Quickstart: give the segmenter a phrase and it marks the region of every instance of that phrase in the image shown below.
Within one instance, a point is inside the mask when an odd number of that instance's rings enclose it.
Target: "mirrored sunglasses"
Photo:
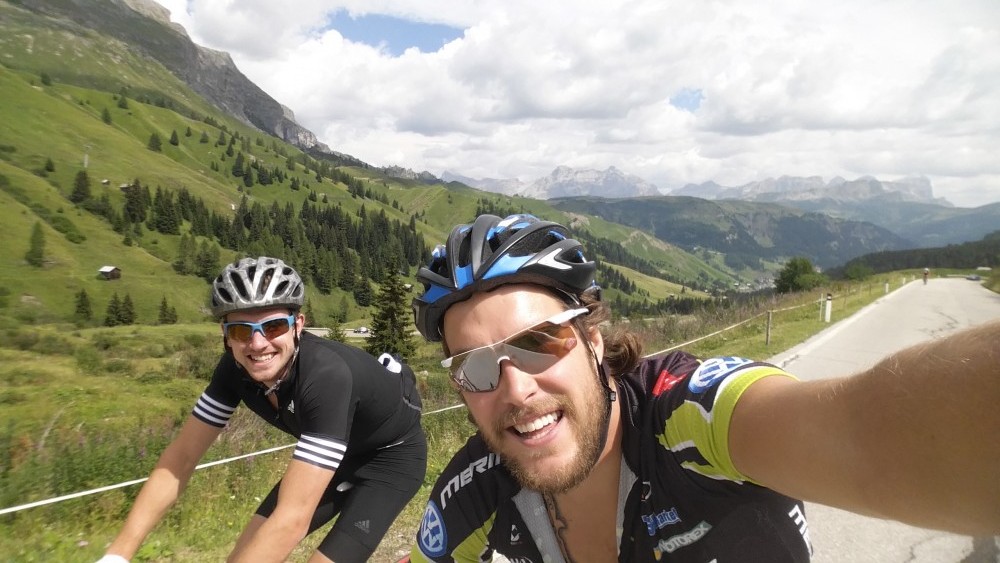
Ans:
[[[543,372],[569,353],[576,346],[577,334],[569,323],[573,319],[588,312],[585,307],[565,311],[520,331],[496,343],[464,352],[443,360],[441,366],[449,369],[451,377],[463,390],[471,392],[487,392],[498,388],[502,361],[507,360],[526,373],[537,374]]]
[[[289,315],[286,317],[281,317],[270,319],[257,323],[241,321],[237,322],[229,322],[223,323],[223,332],[226,338],[240,342],[248,342],[252,339],[254,332],[260,332],[265,338],[269,340],[277,338],[287,333],[294,325],[296,321],[295,315]]]

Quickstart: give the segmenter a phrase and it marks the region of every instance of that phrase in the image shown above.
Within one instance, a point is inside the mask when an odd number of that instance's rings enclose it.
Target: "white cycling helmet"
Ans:
[[[222,272],[212,283],[211,296],[211,309],[214,316],[219,319],[231,312],[277,307],[286,307],[297,310],[303,306],[305,293],[304,284],[298,273],[280,259],[262,256],[257,258],[245,258],[226,266]]]

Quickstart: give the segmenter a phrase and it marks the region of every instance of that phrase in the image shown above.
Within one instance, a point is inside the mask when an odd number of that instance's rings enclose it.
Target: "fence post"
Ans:
[[[771,338],[771,332],[773,311],[769,310],[767,313],[766,336],[765,341],[765,346],[769,346]]]
[[[827,293],[826,298],[826,303],[824,321],[827,323],[829,323],[831,319],[832,301],[833,300],[832,293]]]

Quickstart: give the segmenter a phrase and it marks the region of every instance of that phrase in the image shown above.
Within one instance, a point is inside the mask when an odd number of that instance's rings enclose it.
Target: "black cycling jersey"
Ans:
[[[270,424],[299,439],[293,458],[336,471],[349,443],[352,455],[359,455],[403,441],[420,428],[420,400],[412,380],[391,372],[366,352],[338,342],[323,339],[303,332],[297,358],[290,373],[275,392],[278,404],[277,412],[265,395],[265,388],[250,378],[229,352],[223,355],[207,388],[192,413],[201,421],[217,427],[224,426],[241,401]]]
[[[635,371],[617,379],[623,437],[618,514],[619,561],[644,562],[660,561],[703,562],[755,561],[784,562],[809,561],[811,550],[802,503],[751,482],[734,468],[728,450],[728,423],[738,398],[748,386],[766,375],[789,375],[775,366],[729,357],[700,361],[689,354],[677,352],[644,361]],[[477,434],[455,455],[433,488],[410,560],[415,561],[479,561],[504,560],[539,563],[563,561],[541,494],[521,487]]]
[[[421,404],[412,370],[403,364],[385,365],[360,349],[303,332],[292,369],[274,392],[279,408],[272,406],[262,385],[250,378],[229,351],[221,357],[210,383],[194,407],[193,416],[210,425],[223,428],[241,401],[272,425],[298,439],[292,458],[336,472],[319,505],[310,526],[310,532],[340,513],[340,519],[318,549],[333,560],[365,560],[400,511],[421,486],[426,466],[426,441],[420,424]],[[269,517],[277,503],[277,484],[256,512]]]

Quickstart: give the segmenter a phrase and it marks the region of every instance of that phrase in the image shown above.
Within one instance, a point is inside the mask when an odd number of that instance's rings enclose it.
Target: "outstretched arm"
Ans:
[[[179,497],[191,476],[198,462],[220,433],[222,429],[207,424],[189,415],[177,437],[163,452],[149,478],[142,488],[121,530],[107,550],[107,553],[120,555],[130,560],[146,537],[159,522],[167,511]]]
[[[884,359],[872,368],[851,377],[802,382],[776,377],[766,378],[752,385],[738,402],[730,427],[730,451],[736,468],[759,483],[790,496],[926,527],[976,535],[1000,533],[1000,322],[993,322],[899,352]]]

